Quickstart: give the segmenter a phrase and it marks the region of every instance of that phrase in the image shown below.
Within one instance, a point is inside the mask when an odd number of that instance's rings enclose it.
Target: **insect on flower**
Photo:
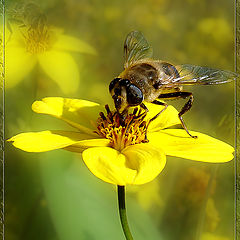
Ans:
[[[189,111],[193,103],[193,96],[192,92],[183,91],[183,87],[186,85],[210,85],[226,83],[236,79],[237,74],[233,72],[214,69],[207,67],[203,67],[187,64],[176,66],[164,61],[151,59],[152,55],[152,49],[140,31],[133,31],[128,34],[124,43],[124,70],[118,77],[111,81],[109,88],[110,93],[114,101],[115,107],[119,113],[123,116],[127,113],[128,109],[133,106],[139,106],[147,112],[149,110],[143,102],[143,101],[165,106],[164,108],[151,119],[149,123],[154,120],[167,108],[168,104],[159,100],[164,99],[172,99],[189,98],[178,114],[182,126],[188,134],[193,138],[198,138],[190,134],[183,120],[182,115],[188,111]]]

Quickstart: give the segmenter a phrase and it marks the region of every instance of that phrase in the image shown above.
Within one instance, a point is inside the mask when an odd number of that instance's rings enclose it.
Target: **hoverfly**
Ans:
[[[188,98],[188,100],[182,108],[178,115],[179,118],[183,127],[190,137],[196,138],[198,136],[192,136],[189,132],[183,120],[182,115],[188,111],[189,111],[193,103],[193,93],[182,90],[185,85],[209,85],[226,83],[236,79],[237,74],[233,72],[191,65],[187,64],[176,66],[164,61],[151,59],[152,55],[152,49],[140,31],[133,31],[128,34],[124,43],[124,70],[118,77],[111,81],[109,88],[110,93],[114,101],[115,107],[119,114],[123,115],[128,111],[129,107],[139,106],[147,112],[148,110],[143,101],[165,106],[164,109],[151,119],[149,123],[158,117],[167,107],[167,103],[161,101],[161,99],[171,99]]]

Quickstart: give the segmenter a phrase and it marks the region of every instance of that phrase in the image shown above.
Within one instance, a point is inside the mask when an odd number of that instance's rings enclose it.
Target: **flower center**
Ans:
[[[25,35],[24,35],[26,42],[26,48],[27,52],[29,52],[33,54],[41,53],[46,51],[49,50],[51,44],[50,33],[49,28],[45,25],[39,25],[35,27],[31,27],[27,30],[27,34]]]
[[[97,120],[97,129],[96,133],[100,136],[106,138],[110,140],[111,147],[115,149],[120,151],[126,147],[130,145],[138,144],[140,143],[147,142],[146,136],[147,130],[147,121],[144,120],[146,116],[146,112],[142,112],[137,108],[135,108],[132,113],[128,112],[126,116],[121,116],[119,113],[110,111],[108,105],[105,106],[107,112],[106,116],[103,112],[100,112],[100,116]]]

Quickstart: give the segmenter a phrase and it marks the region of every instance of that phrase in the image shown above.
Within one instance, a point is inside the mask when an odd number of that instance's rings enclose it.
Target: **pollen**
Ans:
[[[95,132],[101,137],[109,139],[111,147],[119,151],[123,150],[126,146],[147,142],[146,136],[147,130],[147,121],[145,121],[146,113],[141,111],[140,109],[136,108],[131,112],[124,115],[122,115],[117,112],[110,111],[109,107],[107,104],[105,107],[106,111],[106,115],[102,112],[99,113],[100,117],[97,120],[97,129]]]
[[[34,54],[42,53],[50,49],[51,45],[51,35],[48,27],[44,25],[43,26],[31,27],[28,29],[26,34],[24,34],[25,39],[26,43],[26,48],[27,52]]]

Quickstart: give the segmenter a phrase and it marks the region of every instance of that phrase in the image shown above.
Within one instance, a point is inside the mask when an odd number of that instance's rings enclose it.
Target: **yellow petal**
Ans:
[[[93,120],[95,122],[97,118],[100,111],[103,111],[103,108],[99,104],[92,102],[84,100],[75,99],[71,99],[58,97],[50,97],[42,99],[41,101],[35,101],[32,106],[33,111],[38,113],[47,114],[58,118],[63,120],[72,126],[86,133],[90,134],[95,135],[93,132],[95,129],[92,124]]]
[[[134,179],[136,176],[137,171],[132,169],[127,166],[127,160],[125,156],[116,150],[112,148],[106,147],[98,147],[94,148],[90,148],[84,151],[82,154],[83,159],[86,165],[89,169],[95,176],[108,183],[119,185],[124,185],[133,183]]]
[[[105,147],[89,148],[83,152],[83,159],[85,163],[91,172],[97,177],[101,179],[106,182],[118,185],[135,184],[143,184],[148,182],[152,180],[161,172],[164,167],[166,162],[166,158],[163,151],[159,150],[148,144],[138,144],[125,148],[121,153],[111,148]]]
[[[158,131],[158,130],[170,127],[174,125],[181,124],[181,123],[178,117],[178,112],[173,106],[169,105],[155,120],[150,123],[148,130],[151,131]],[[164,106],[162,106],[150,103],[144,103],[147,107],[149,110],[148,114],[147,115],[146,120],[149,119],[153,118],[156,115],[162,110],[164,109]]]
[[[163,151],[154,147],[149,144],[137,144],[128,147],[123,150],[121,154],[124,154],[127,159],[127,167],[128,167],[137,171],[137,174],[132,184],[143,184],[152,181],[163,169],[165,165],[166,161],[166,157]]]
[[[61,34],[61,35],[58,36],[56,41],[54,44],[53,48],[57,50],[63,50],[79,52],[81,53],[96,54],[96,52],[94,48],[92,47],[87,43],[77,38],[70,36]]]
[[[53,131],[31,132],[19,134],[9,139],[8,141],[12,142],[12,143],[15,147],[28,152],[43,152],[66,147],[74,144],[77,143],[82,140],[90,138],[90,136],[85,134],[81,134],[77,132],[61,131],[53,130],[55,131]]]
[[[217,163],[229,161],[233,159],[233,154],[234,148],[231,146],[221,141],[204,134],[192,131],[190,131],[191,134],[199,137],[196,139],[191,138],[186,132],[185,130],[181,129],[166,129],[161,131],[148,134],[148,138],[151,144],[164,150],[167,155],[179,157],[199,161]]]
[[[98,138],[100,139],[93,139],[83,140],[76,143],[72,145],[65,147],[64,149],[72,152],[76,152],[81,153],[85,150],[91,147],[105,147],[109,146],[110,141],[107,139],[101,138],[103,139]]]
[[[5,39],[6,47],[11,47],[22,48],[26,49],[26,39],[25,39],[23,31],[24,31],[23,28],[18,25],[14,24],[11,24],[7,23],[5,29]]]
[[[40,54],[38,56],[39,62],[41,66],[46,73],[51,78],[56,82],[63,92],[67,94],[76,92],[78,88],[79,84],[80,77],[79,74],[78,66],[75,61],[70,54],[64,52],[56,51],[51,50]]]
[[[15,87],[20,81],[24,79],[24,77],[28,75],[29,73],[33,68],[36,63],[36,59],[34,55],[29,54],[24,48],[19,48],[7,46],[6,49],[6,55],[5,53],[6,59],[6,64],[5,62],[6,70],[6,85],[5,83],[6,88],[8,88]]]

